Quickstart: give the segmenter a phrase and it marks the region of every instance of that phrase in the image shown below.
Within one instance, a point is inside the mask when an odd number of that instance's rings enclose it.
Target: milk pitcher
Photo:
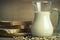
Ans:
[[[54,29],[50,18],[51,12],[51,1],[36,1],[34,2],[33,2],[35,14],[34,20],[31,28],[31,32],[33,36],[38,36],[41,37],[39,36],[44,37],[52,36]]]

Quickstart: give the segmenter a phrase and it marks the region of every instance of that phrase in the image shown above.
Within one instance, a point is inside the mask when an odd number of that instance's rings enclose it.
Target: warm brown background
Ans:
[[[24,21],[29,21],[33,20],[34,16],[34,11],[32,3],[33,0],[7,0],[9,1],[6,0],[4,1],[0,1],[1,2],[0,5],[1,3],[0,9],[1,7],[0,11],[1,9],[0,16],[0,20],[9,20],[7,21],[11,20],[15,20]],[[59,0],[53,0],[55,1],[52,0],[53,4],[51,5],[54,7],[60,8],[60,5],[59,7],[60,3]]]

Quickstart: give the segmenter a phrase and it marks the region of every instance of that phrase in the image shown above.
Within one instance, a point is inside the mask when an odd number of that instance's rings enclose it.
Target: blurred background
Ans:
[[[31,2],[35,0],[0,0],[0,20],[1,20],[14,21],[14,20],[21,21],[33,21],[34,15],[34,9],[32,4],[33,3]],[[60,10],[60,0],[50,0],[48,1],[52,1],[52,7],[59,8]]]

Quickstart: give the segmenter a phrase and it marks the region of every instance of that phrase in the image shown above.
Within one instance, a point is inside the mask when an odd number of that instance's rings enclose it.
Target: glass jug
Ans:
[[[55,7],[52,11],[51,4],[51,2],[49,1],[37,1],[33,2],[35,13],[35,15],[33,23],[31,28],[31,32],[33,36],[45,37],[52,36],[53,32],[54,32],[54,28],[52,23],[51,20],[50,16],[53,10],[54,12],[55,10],[55,13],[58,13],[58,9],[56,8]],[[59,14],[57,14],[57,15],[58,15]]]

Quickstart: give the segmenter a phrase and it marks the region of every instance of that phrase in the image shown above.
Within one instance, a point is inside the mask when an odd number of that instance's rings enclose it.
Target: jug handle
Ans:
[[[52,11],[55,11],[57,13],[57,19],[56,19],[57,20],[56,23],[54,24],[55,26],[57,28],[59,24],[60,19],[59,16],[60,14],[59,13],[60,12],[58,8],[53,8]],[[55,25],[56,24],[56,25]]]

